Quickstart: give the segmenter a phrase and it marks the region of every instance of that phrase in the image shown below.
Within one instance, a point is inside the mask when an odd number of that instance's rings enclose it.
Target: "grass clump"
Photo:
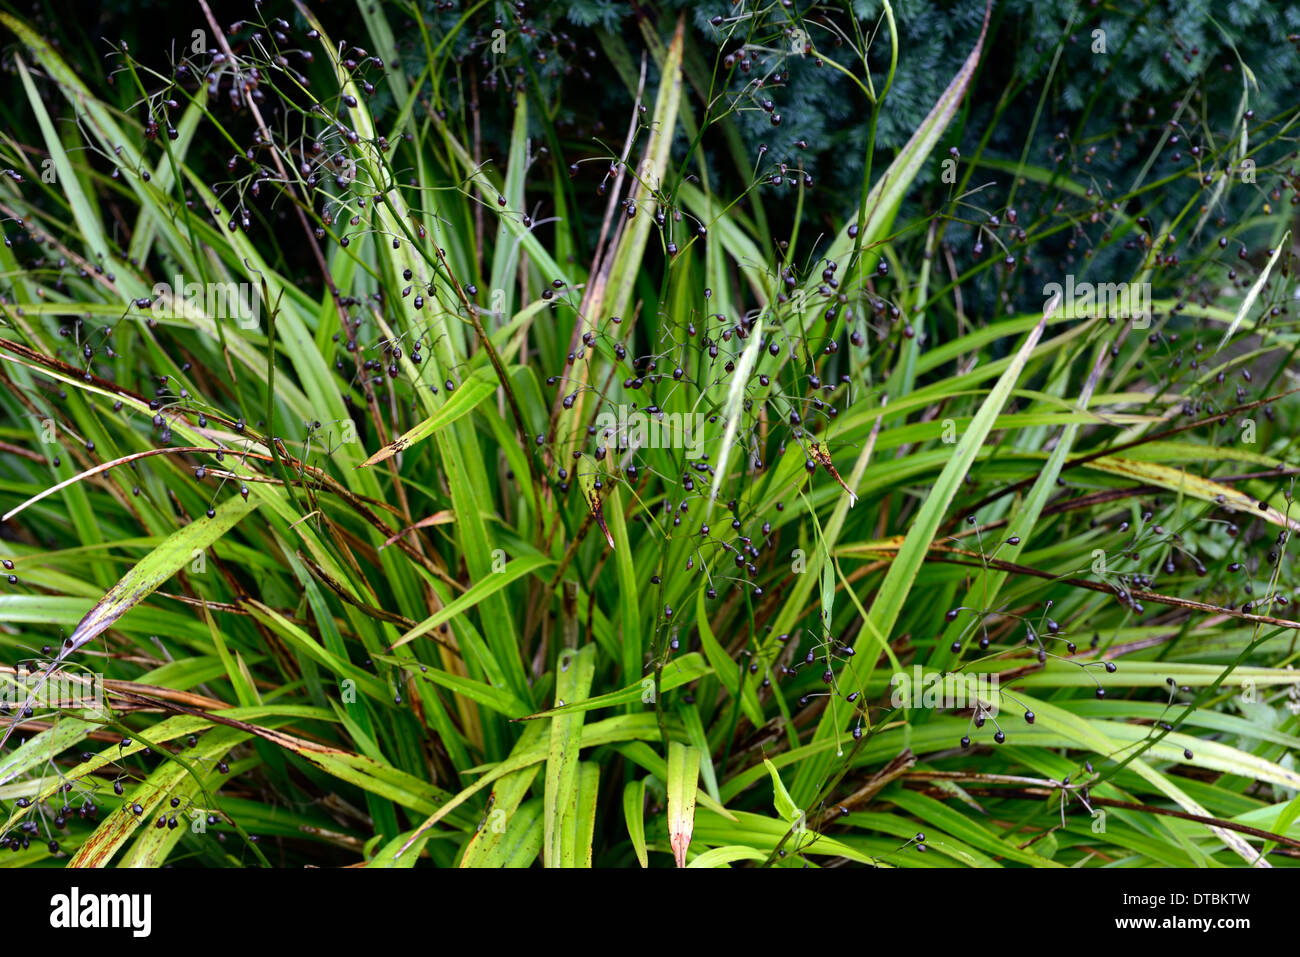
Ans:
[[[1011,27],[990,4],[951,73],[898,146],[875,142],[894,87],[920,89],[901,11],[775,4],[708,15],[537,26],[519,6],[479,5],[458,13],[367,2],[335,23],[294,2],[225,24],[200,0],[193,42],[168,53],[115,41],[104,72],[8,12],[12,134],[1,144],[0,501],[7,587],[0,597],[6,714],[0,781],[4,840],[24,864],[490,866],[1291,866],[1299,849],[1296,651],[1294,318],[1295,110],[1254,111],[1260,78],[1222,49],[1245,80],[1239,100],[1106,96],[1118,81],[1099,68],[1094,101],[1054,107],[1060,55],[1100,14],[1087,12],[1013,71],[996,61]],[[815,124],[826,143],[779,135],[814,109],[817,70],[837,75]],[[860,172],[853,192],[820,184],[834,156]],[[774,134],[752,149],[755,120]]]

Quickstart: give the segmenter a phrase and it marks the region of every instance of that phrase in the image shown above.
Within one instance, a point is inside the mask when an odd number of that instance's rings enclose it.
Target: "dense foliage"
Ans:
[[[5,12],[0,271],[0,691],[0,837],[16,864],[498,866],[1292,866],[1300,849],[1300,712],[1292,497],[1300,407],[1293,392],[1300,13],[1264,3],[1107,5],[1048,2],[525,4],[372,2],[321,12],[289,0],[250,6],[245,18],[197,6],[105,5],[100,37],[78,36],[53,8]]]

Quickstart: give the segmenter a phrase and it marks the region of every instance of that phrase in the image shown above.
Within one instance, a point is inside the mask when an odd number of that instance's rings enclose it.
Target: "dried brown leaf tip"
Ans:
[[[615,549],[615,544],[603,515],[603,507],[598,490],[593,488],[584,489],[589,508],[595,520],[601,529],[611,549]]]
[[[850,496],[850,506],[856,505],[856,495],[843,480],[834,465],[828,450],[818,442],[814,441],[810,445],[810,452],[813,460],[824,467],[829,473]]]
[[[583,468],[579,467],[574,470],[590,513],[602,530],[611,550],[615,549],[615,544],[604,518],[600,492],[605,484],[597,468]],[[581,458],[581,454],[575,453],[575,458]]]
[[[386,460],[403,451],[410,445],[410,441],[405,435],[394,440],[366,459],[359,467],[364,468]]]

